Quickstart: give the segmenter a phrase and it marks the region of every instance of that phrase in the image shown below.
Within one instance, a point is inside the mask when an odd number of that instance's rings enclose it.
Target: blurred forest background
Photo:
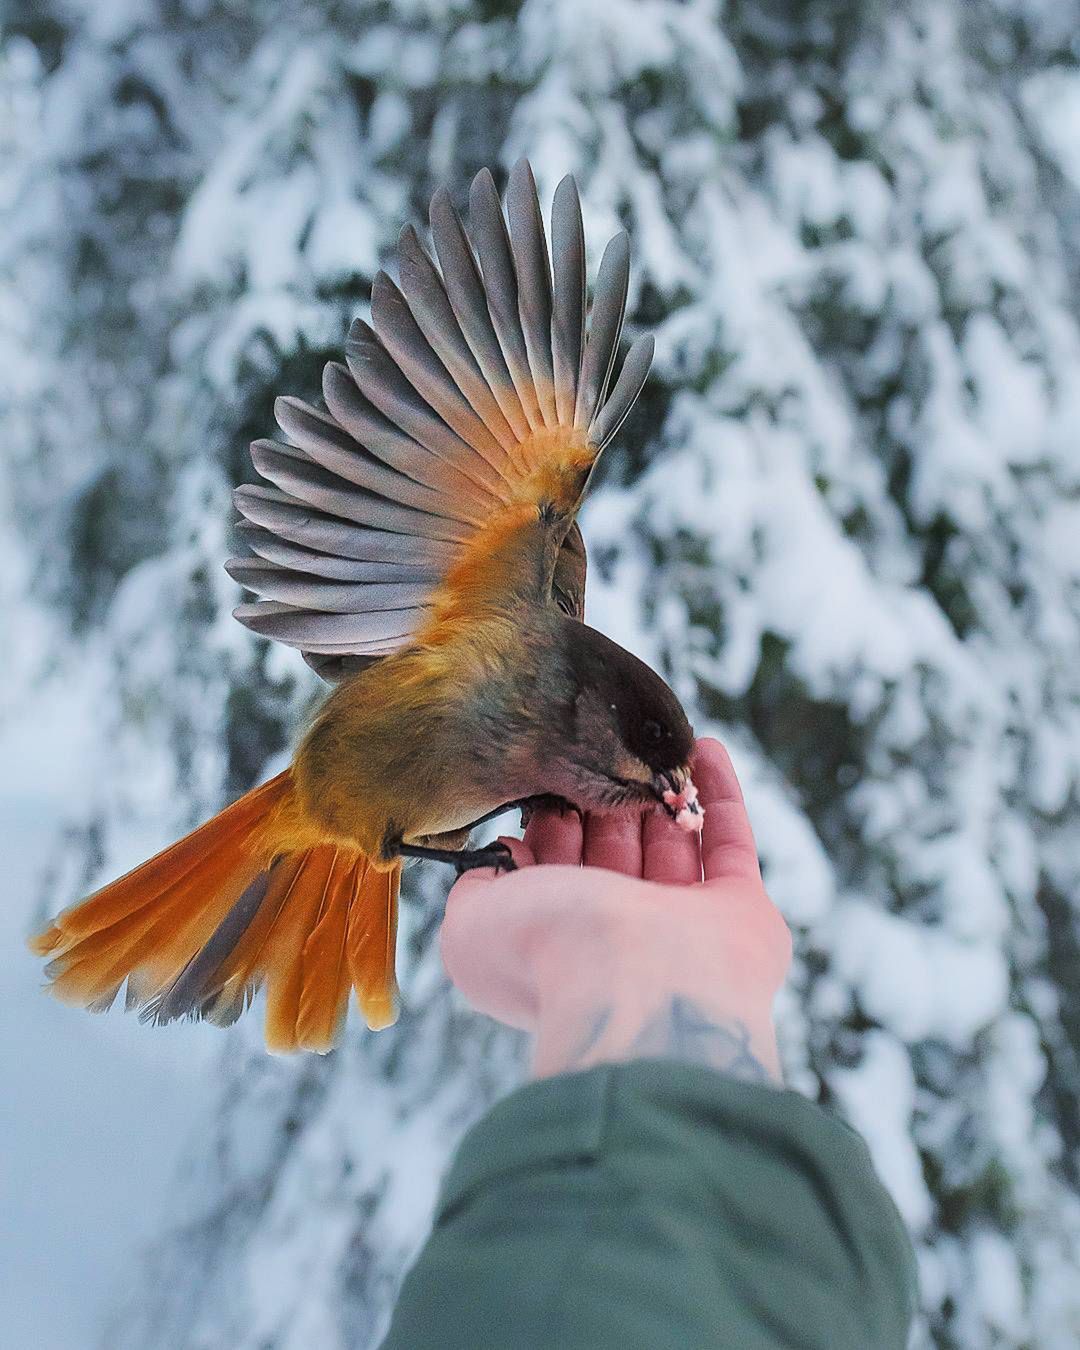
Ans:
[[[422,1237],[442,1163],[466,1126],[521,1073],[521,1046],[451,1000],[431,946],[447,879],[414,876],[403,925],[403,1018],[376,1038],[351,1020],[347,1046],[327,1058],[268,1059],[253,1015],[226,1036],[197,1027],[158,1032],[53,1006],[19,942],[34,921],[162,846],[276,767],[320,685],[294,653],[271,649],[230,619],[231,485],[250,476],[247,441],[271,433],[274,394],[312,395],[405,220],[422,221],[431,189],[531,156],[546,209],[559,176],[573,170],[583,191],[591,259],[620,224],[633,239],[632,329],[655,328],[659,355],[645,396],[609,457],[583,523],[593,557],[590,620],[663,669],[706,729],[728,740],[744,782],[772,893],[795,929],[798,961],[780,1015],[788,1081],[861,1129],[919,1247],[923,1307],[919,1346],[1069,1350],[1080,1343],[1080,806],[1080,5],[1072,0],[586,0],[17,0],[6,8],[0,109],[3,686],[0,690],[1,810],[17,880],[4,905],[6,1185],[10,1343],[140,1350],[358,1350],[376,1344],[403,1269]]]

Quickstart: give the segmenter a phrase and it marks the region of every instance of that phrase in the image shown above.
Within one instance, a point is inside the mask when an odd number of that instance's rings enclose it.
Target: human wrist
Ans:
[[[533,976],[536,993],[532,1077],[584,1069],[603,1062],[624,1062],[644,1058],[663,1058],[700,1064],[753,1082],[782,1081],[771,1010],[772,993],[743,979],[744,972],[723,969],[725,963],[681,940],[676,946],[655,932],[643,933],[632,915],[625,913],[607,932],[594,928],[588,939],[571,944],[555,942],[533,953]]]
[[[589,1010],[561,1008],[543,1012],[537,1023],[531,1074],[535,1078],[582,1070],[599,1064],[658,1058],[697,1064],[749,1081],[779,1084],[782,1080],[771,1018],[752,1019],[702,1003],[688,993],[673,991],[660,997],[649,1011],[621,1006],[618,999],[596,1001]]]

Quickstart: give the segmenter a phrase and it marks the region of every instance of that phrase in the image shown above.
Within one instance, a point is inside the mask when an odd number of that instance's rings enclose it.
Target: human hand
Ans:
[[[451,978],[474,1008],[535,1036],[533,1075],[539,1077],[604,1062],[661,1056],[703,1063],[743,1077],[781,1081],[771,1006],[791,962],[791,940],[787,925],[764,891],[754,841],[739,785],[726,750],[714,739],[701,739],[696,746],[692,770],[705,813],[702,835],[684,833],[661,813],[560,814],[555,809],[536,812],[522,840],[506,839],[519,870],[500,876],[489,870],[467,872],[450,891],[441,937],[442,955]]]

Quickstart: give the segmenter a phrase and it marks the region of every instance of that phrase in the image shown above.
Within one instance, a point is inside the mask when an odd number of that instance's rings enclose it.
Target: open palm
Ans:
[[[754,841],[738,781],[725,748],[713,739],[697,742],[693,767],[705,813],[702,835],[686,834],[660,813],[563,814],[546,808],[533,816],[523,840],[507,839],[519,868],[508,876],[482,872],[465,875],[450,892],[441,949],[450,976],[475,1008],[537,1036],[534,1070],[539,1075],[613,1059],[671,1054],[746,1073],[780,1077],[770,1008],[791,961],[789,929],[764,890]]]

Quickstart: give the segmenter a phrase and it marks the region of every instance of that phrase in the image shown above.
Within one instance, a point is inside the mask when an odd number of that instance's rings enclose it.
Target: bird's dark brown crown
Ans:
[[[694,742],[692,729],[679,700],[663,679],[647,665],[618,644],[587,625],[569,620],[568,658],[576,688],[590,690],[610,709],[621,740],[627,749],[657,774],[685,767],[689,761]]]

